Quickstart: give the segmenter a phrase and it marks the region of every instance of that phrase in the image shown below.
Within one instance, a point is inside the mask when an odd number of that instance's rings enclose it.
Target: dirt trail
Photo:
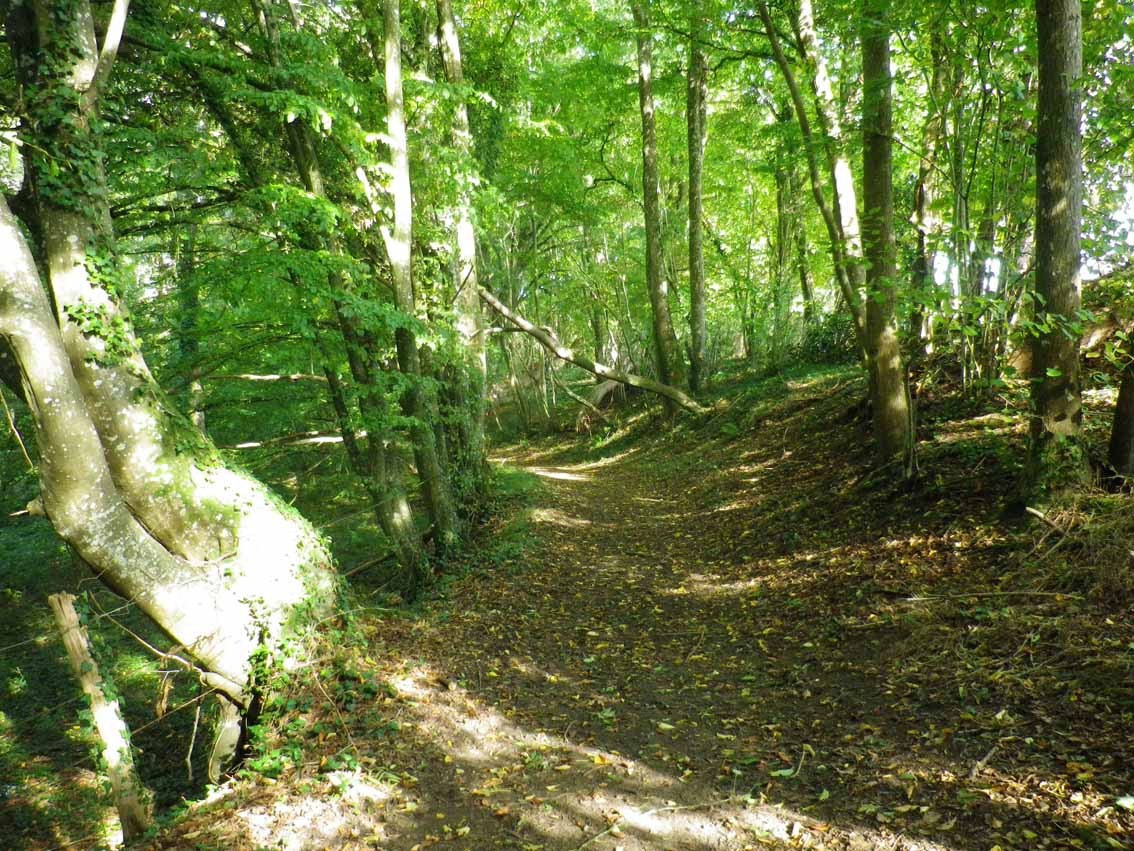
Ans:
[[[939,849],[1122,847],[1133,825],[1108,802],[1132,780],[1123,752],[1132,722],[1116,718],[1119,740],[1089,741],[1101,707],[1068,698],[1068,682],[1107,672],[1069,671],[1038,662],[1015,642],[993,662],[980,655],[1020,636],[967,629],[950,603],[908,603],[909,595],[977,589],[1007,563],[1004,534],[993,525],[1005,475],[994,457],[974,465],[939,439],[936,482],[910,498],[888,485],[864,485],[859,435],[838,418],[850,398],[827,382],[747,420],[739,437],[735,429],[653,438],[603,460],[582,460],[578,447],[561,444],[513,452],[505,461],[533,472],[544,483],[529,516],[533,542],[522,556],[458,581],[417,622],[385,621],[369,628],[374,669],[389,691],[344,718],[369,778],[386,772],[396,783],[367,785],[348,773],[332,776],[350,807],[330,815],[308,797],[267,797],[240,842],[306,847],[585,849],[737,849],[771,847]],[[1052,597],[1041,617],[1067,604]],[[1006,659],[1019,669],[993,675]],[[287,831],[299,819],[311,829]]]

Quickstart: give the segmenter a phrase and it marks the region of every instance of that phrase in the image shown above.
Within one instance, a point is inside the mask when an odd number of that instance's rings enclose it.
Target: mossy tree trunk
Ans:
[[[205,679],[235,704],[247,708],[254,700],[253,655],[285,656],[333,606],[336,585],[330,555],[314,529],[252,477],[228,467],[206,438],[173,408],[149,372],[120,299],[123,272],[116,257],[100,149],[92,128],[118,34],[113,16],[100,54],[88,0],[44,0],[11,8],[5,31],[20,69],[29,126],[36,130],[27,147],[43,233],[44,279],[56,306],[53,312],[21,229],[5,203],[0,210],[0,256],[10,260],[0,274],[0,330],[19,360],[26,395],[35,420],[44,508],[59,533],[109,586],[138,605],[199,663]]]

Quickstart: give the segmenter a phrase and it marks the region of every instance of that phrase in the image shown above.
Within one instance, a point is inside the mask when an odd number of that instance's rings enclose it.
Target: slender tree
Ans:
[[[1036,317],[1044,331],[1036,341],[1033,392],[1032,442],[1027,488],[1031,492],[1058,484],[1059,479],[1080,474],[1086,467],[1079,443],[1082,413],[1079,374],[1079,336],[1075,326],[1080,305],[1081,135],[1082,18],[1079,0],[1036,0],[1039,63],[1036,160]]]
[[[668,386],[684,384],[684,368],[669,308],[669,291],[663,263],[662,230],[655,110],[653,90],[652,34],[647,0],[633,0],[632,8],[637,40],[638,85],[642,130],[643,196],[647,251],[646,262],[647,284],[652,312],[655,359],[660,381]]]
[[[487,365],[484,326],[478,293],[477,236],[473,221],[473,143],[466,100],[460,88],[464,86],[464,75],[458,30],[451,0],[437,0],[442,60],[449,83],[458,89],[453,110],[451,133],[452,144],[462,159],[454,208],[454,238],[456,253],[453,269],[453,285],[456,327],[465,350],[465,362],[462,366],[468,379],[459,383],[457,405],[461,410],[458,429],[463,432],[456,460],[472,473],[474,489],[479,490],[484,487],[485,443],[484,435],[487,387]]]
[[[708,69],[703,41],[705,28],[703,0],[693,0],[690,11],[686,110],[688,165],[688,232],[690,307],[690,362],[689,381],[691,392],[698,393],[703,390],[707,339],[705,277],[703,243],[703,172],[707,127],[707,87]]]
[[[391,159],[391,192],[394,207],[393,226],[384,228],[382,234],[390,265],[396,306],[407,316],[415,317],[417,312],[412,273],[412,234],[413,204],[408,145],[405,120],[402,73],[400,0],[384,0],[385,51],[385,86],[387,113],[387,133]],[[458,526],[446,474],[440,459],[432,426],[434,417],[422,383],[422,371],[417,341],[412,329],[403,325],[395,330],[398,358],[401,369],[409,378],[409,385],[403,398],[404,412],[414,420],[411,426],[415,459],[436,534],[436,543],[441,550],[451,549],[459,539]]]
[[[895,321],[897,277],[895,240],[893,224],[892,151],[892,106],[889,37],[889,0],[862,0],[861,40],[863,61],[863,114],[864,254],[866,262],[866,335],[876,455],[883,462],[904,452],[908,456],[907,471],[913,475],[912,416]]]

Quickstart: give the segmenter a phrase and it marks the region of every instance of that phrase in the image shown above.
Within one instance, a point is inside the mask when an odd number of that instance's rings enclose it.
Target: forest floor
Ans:
[[[923,399],[922,480],[913,490],[871,466],[863,425],[846,416],[863,391],[849,372],[830,371],[742,386],[705,421],[670,427],[644,413],[604,440],[568,436],[503,448],[498,460],[528,492],[488,529],[482,561],[451,581],[414,616],[360,611],[299,702],[303,714],[265,756],[299,760],[272,781],[254,773],[186,809],[147,849],[367,848],[660,849],[1001,849],[1134,847],[1134,625],[1128,599],[1061,561],[1088,547],[1062,518],[1028,524],[1005,521],[1023,435],[1019,417],[977,412],[951,400]]]

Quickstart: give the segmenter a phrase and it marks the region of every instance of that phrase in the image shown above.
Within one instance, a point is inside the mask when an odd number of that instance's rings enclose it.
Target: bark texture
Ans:
[[[895,321],[896,287],[896,247],[893,224],[892,152],[892,108],[888,17],[890,0],[863,0],[861,38],[863,62],[863,114],[864,254],[866,262],[866,323],[874,437],[878,461],[885,462],[898,455],[912,453],[912,429],[910,404]]]
[[[390,264],[396,307],[407,316],[415,317],[417,313],[412,274],[412,190],[404,107],[401,47],[400,0],[384,0],[385,51],[385,87],[387,111],[387,132],[392,171],[391,190],[394,208],[393,228],[383,228],[383,238]],[[409,378],[409,385],[403,397],[403,411],[412,418],[411,433],[417,470],[435,533],[435,542],[440,550],[452,549],[459,541],[458,524],[449,489],[448,479],[441,462],[432,425],[435,418],[423,387],[421,361],[415,334],[411,328],[399,327],[394,331],[400,368]]]
[[[646,261],[647,283],[652,310],[655,359],[660,382],[672,386],[684,383],[683,363],[669,308],[669,291],[663,263],[662,231],[655,112],[652,84],[653,70],[649,11],[646,0],[636,0],[632,4],[637,39],[638,85],[642,130],[643,198],[647,251]]]
[[[701,393],[704,384],[707,341],[706,300],[703,241],[703,168],[707,129],[707,82],[708,72],[703,40],[705,27],[701,0],[694,0],[690,18],[689,61],[686,110],[689,196],[688,201],[688,232],[690,307],[690,360],[689,385],[693,393]]]
[[[1064,458],[1067,448],[1073,456],[1081,454],[1058,443],[1078,441],[1082,417],[1079,372],[1079,335],[1070,328],[1080,307],[1081,141],[1082,18],[1079,0],[1036,0],[1039,62],[1036,161],[1036,232],[1035,247],[1037,318],[1051,328],[1037,340],[1033,391],[1032,454],[1030,468],[1030,489],[1043,488],[1052,477],[1064,478],[1066,462],[1078,466],[1074,458]]]

